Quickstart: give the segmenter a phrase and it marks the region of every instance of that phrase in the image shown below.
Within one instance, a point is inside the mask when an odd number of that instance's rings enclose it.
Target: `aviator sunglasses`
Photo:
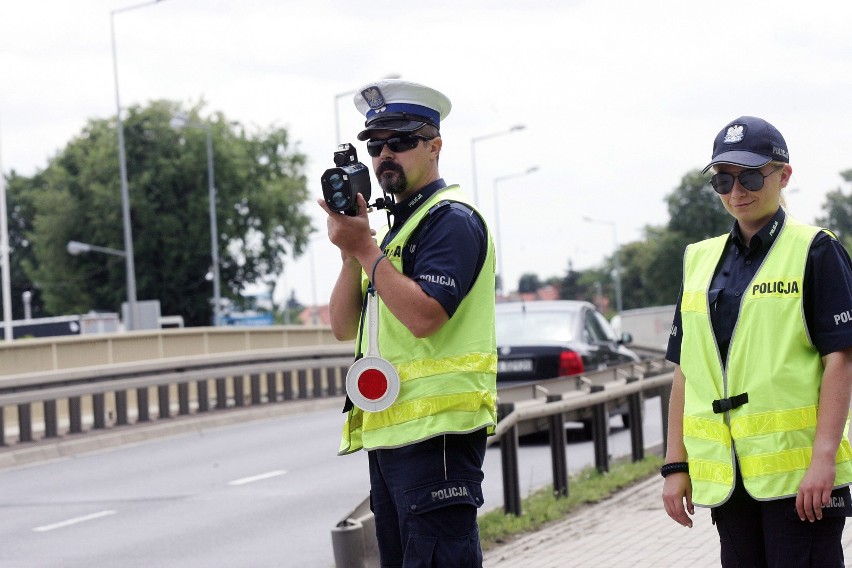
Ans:
[[[384,145],[387,145],[391,152],[398,153],[409,151],[417,146],[421,140],[432,140],[432,138],[416,134],[405,134],[407,135],[398,136],[385,139],[368,140],[367,147],[368,154],[372,157],[378,157],[381,153]]]
[[[711,177],[710,182],[714,190],[719,194],[725,195],[731,192],[733,188],[735,179],[748,191],[755,192],[762,189],[766,178],[770,176],[783,167],[783,165],[775,168],[770,173],[765,175],[757,168],[747,169],[743,170],[736,176],[730,173],[717,173]]]

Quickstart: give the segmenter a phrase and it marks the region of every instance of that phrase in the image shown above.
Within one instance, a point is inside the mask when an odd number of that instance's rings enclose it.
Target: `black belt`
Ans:
[[[748,402],[748,392],[744,393],[727,398],[713,401],[712,406],[714,413],[723,413],[739,407]]]

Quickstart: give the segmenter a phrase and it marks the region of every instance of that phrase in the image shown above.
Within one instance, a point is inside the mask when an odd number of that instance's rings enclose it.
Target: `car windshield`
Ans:
[[[497,311],[496,316],[496,336],[498,345],[525,345],[560,342],[568,342],[575,339],[575,330],[579,327],[577,323],[578,312],[566,311],[544,312],[533,311],[503,312]]]

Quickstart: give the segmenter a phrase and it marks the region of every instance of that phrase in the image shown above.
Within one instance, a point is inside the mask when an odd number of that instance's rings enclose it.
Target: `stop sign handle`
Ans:
[[[381,357],[378,344],[378,306],[374,291],[369,291],[367,299],[367,320],[369,339],[367,354],[350,366],[346,376],[346,392],[353,404],[364,411],[375,412],[385,410],[391,406],[398,396],[400,389],[400,379],[397,371],[391,363]]]

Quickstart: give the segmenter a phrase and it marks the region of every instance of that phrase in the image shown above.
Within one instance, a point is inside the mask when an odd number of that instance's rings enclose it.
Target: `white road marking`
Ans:
[[[228,482],[228,486],[238,486],[279,476],[286,474],[288,472],[285,470],[276,470],[248,477],[235,480]]]
[[[95,513],[74,518],[48,525],[36,527],[32,529],[35,532],[45,532],[70,526],[80,523],[85,522],[112,515],[117,514],[117,511],[113,510],[106,510]]]

